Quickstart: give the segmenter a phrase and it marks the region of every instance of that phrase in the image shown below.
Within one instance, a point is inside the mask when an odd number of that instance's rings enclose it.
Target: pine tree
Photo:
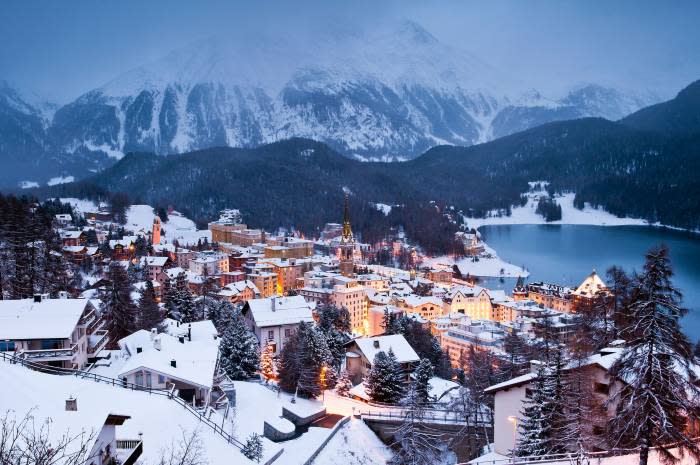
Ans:
[[[252,433],[247,439],[241,451],[244,456],[249,459],[259,463],[263,457],[263,444],[261,438],[261,436],[256,433]]]
[[[621,330],[621,335],[627,342],[625,349],[610,371],[612,378],[624,380],[620,389],[612,396],[611,401],[617,405],[617,413],[610,423],[615,447],[630,446],[640,448],[640,465],[647,465],[650,448],[654,447],[665,462],[674,463],[678,461],[669,450],[671,444],[698,460],[700,456],[698,445],[688,434],[686,429],[690,422],[698,419],[698,389],[691,380],[695,379],[692,369],[693,357],[691,344],[680,329],[679,320],[688,311],[681,306],[682,294],[671,282],[673,274],[667,247],[663,246],[647,252],[642,273],[634,277],[628,302],[623,310],[627,321],[633,322]]]
[[[156,300],[155,289],[151,280],[146,280],[144,286],[141,290],[138,305],[138,311],[137,328],[149,331],[154,328],[160,330],[163,325],[163,316],[159,306]]]
[[[402,378],[400,365],[397,360],[391,348],[388,352],[381,351],[376,354],[370,371],[367,377],[366,384],[366,389],[372,401],[393,404],[398,402],[404,394],[404,386]]]
[[[416,396],[416,400],[423,403],[427,403],[429,399],[430,381],[433,376],[433,367],[431,362],[427,359],[421,359],[419,364],[413,374],[413,381],[411,387],[412,393]]]
[[[110,282],[106,290],[102,292],[101,298],[102,304],[102,311],[110,338],[110,347],[117,348],[117,341],[127,336],[135,331],[137,326],[136,315],[136,310],[131,299],[131,292],[132,286],[128,279],[126,271],[120,263],[112,262],[109,268],[108,277]]]
[[[332,358],[331,366],[338,371],[345,356],[345,345],[350,339],[350,318],[349,313],[346,308],[341,308],[331,305],[324,305],[316,308],[316,313],[319,319],[317,327],[324,337]]]
[[[498,370],[498,378],[506,380],[519,376],[527,372],[529,366],[530,354],[531,350],[527,342],[521,336],[514,332],[507,332],[503,342],[503,354],[499,357]]]
[[[341,373],[335,388],[337,394],[345,397],[349,397],[349,392],[353,386],[348,373],[345,369]]]
[[[432,427],[424,421],[425,415],[425,404],[420,393],[417,393],[414,389],[410,389],[405,402],[404,415],[403,421],[394,433],[395,441],[393,445],[396,452],[389,463],[393,465],[417,465],[443,463],[447,451],[444,446],[443,433]]]
[[[260,361],[260,368],[261,374],[266,384],[270,379],[275,378],[276,374],[276,370],[272,345],[268,343],[265,347],[261,354]]]
[[[303,397],[315,397],[321,394],[322,390],[321,381],[321,372],[324,366],[328,367],[332,361],[332,356],[329,350],[324,337],[315,327],[308,323],[301,322],[290,338],[286,341],[281,353],[278,367],[279,373],[279,384],[282,389],[288,392],[294,392]]]
[[[549,438],[547,436],[546,413],[547,406],[546,377],[546,368],[543,363],[539,368],[535,379],[530,389],[527,393],[526,397],[517,426],[519,433],[519,438],[514,450],[514,455],[522,457],[537,456],[544,455],[548,453],[547,443]]]
[[[197,321],[201,320],[198,307],[194,297],[187,287],[184,289],[179,291],[179,297],[178,295],[179,304],[178,311],[180,315],[180,321],[186,323]]]
[[[259,347],[257,340],[253,333],[248,330],[239,315],[232,319],[223,333],[219,350],[220,369],[232,380],[245,380],[254,376],[260,366]]]

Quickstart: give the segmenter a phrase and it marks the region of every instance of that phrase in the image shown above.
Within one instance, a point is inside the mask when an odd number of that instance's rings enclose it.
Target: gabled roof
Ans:
[[[257,327],[265,327],[292,324],[302,322],[312,322],[313,318],[312,311],[314,306],[306,301],[302,296],[292,296],[288,297],[273,297],[261,299],[252,299],[247,301],[243,312],[249,311]]]
[[[155,347],[153,335],[148,331],[140,330],[118,341],[120,347],[129,353],[129,357],[120,370],[119,377],[124,376],[141,368],[147,369],[164,375],[207,388],[212,388],[220,339],[207,339],[189,341],[185,337],[185,342],[181,343],[178,338],[162,332],[154,337],[160,339],[160,351]],[[171,365],[172,359],[176,361],[176,368]],[[136,349],[141,348],[141,353]]]
[[[403,335],[397,334],[395,335],[387,335],[364,338],[358,338],[353,341],[368,360],[372,363],[376,355],[381,351],[387,352],[391,349],[395,355],[399,363],[415,362],[419,360],[419,357]]]
[[[36,302],[32,299],[23,299],[19,300],[0,300],[0,340],[47,339],[66,339],[71,337],[72,333],[89,303],[87,299],[44,299],[40,302]]]
[[[145,266],[152,266],[161,267],[165,266],[169,258],[160,256],[145,256],[141,258],[141,264]]]
[[[607,290],[608,289],[606,285],[599,276],[594,270],[581,284],[572,294],[583,297],[591,297],[595,296],[598,292]]]

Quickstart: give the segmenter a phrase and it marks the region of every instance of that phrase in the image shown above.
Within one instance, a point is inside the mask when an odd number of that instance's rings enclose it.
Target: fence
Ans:
[[[206,425],[230,444],[242,449],[244,445],[220,426],[205,416],[204,412],[200,412],[183,399],[174,395],[172,391],[142,386],[97,374],[84,371],[65,368],[54,367],[29,361],[6,352],[0,352],[0,359],[12,364],[19,364],[33,370],[45,373],[66,376],[73,376],[127,389],[143,391],[153,395],[158,395],[166,397],[177,403],[190,413],[198,418],[200,422]]]

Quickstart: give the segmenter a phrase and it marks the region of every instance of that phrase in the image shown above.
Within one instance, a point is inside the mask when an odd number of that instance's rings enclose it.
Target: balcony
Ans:
[[[118,463],[122,465],[133,465],[143,453],[143,443],[141,439],[116,439],[116,458]]]
[[[18,355],[26,360],[34,362],[65,361],[71,361],[73,357],[78,351],[78,344],[74,344],[69,348],[46,349],[32,350],[23,350],[18,353]]]
[[[107,330],[100,329],[96,331],[92,334],[88,336],[88,357],[96,357],[99,353],[106,345],[109,339]]]

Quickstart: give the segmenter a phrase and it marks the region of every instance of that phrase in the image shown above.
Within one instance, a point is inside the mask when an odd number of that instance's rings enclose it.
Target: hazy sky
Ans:
[[[237,30],[252,34],[262,28],[293,35],[307,26],[341,18],[351,23],[377,25],[399,19],[411,19],[422,25],[440,40],[469,51],[495,67],[534,84],[544,90],[582,82],[592,81],[639,89],[651,89],[669,96],[691,81],[700,78],[700,0],[666,2],[582,0],[516,1],[399,0],[393,1],[345,0],[246,1],[228,0],[174,0],[66,1],[1,0],[0,5],[0,78],[60,101],[66,101],[103,84],[123,72],[211,34]]]

